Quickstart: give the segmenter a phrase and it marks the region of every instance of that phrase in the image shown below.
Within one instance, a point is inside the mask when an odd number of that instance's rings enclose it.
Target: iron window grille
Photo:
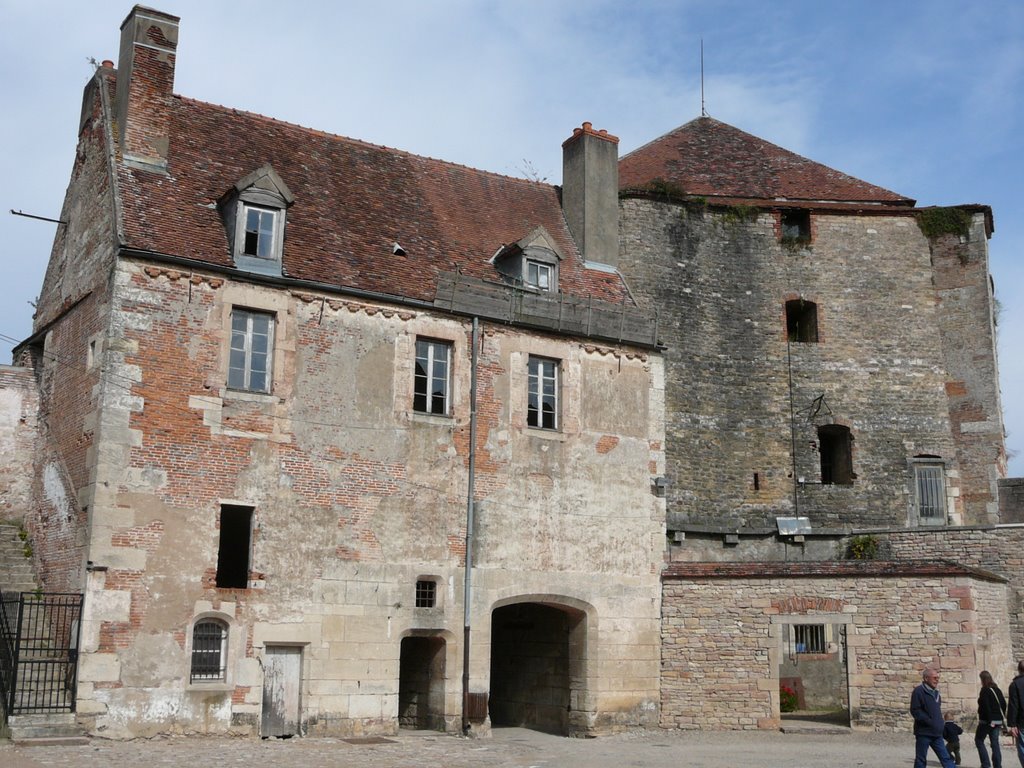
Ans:
[[[794,625],[793,641],[795,654],[823,654],[827,652],[827,648],[825,632],[825,626],[820,624],[814,625]]]
[[[415,603],[415,607],[420,608],[431,608],[436,606],[436,582],[429,580],[418,580],[416,584]]]
[[[227,627],[221,622],[214,620],[205,620],[196,623],[193,630],[193,637],[190,681],[195,682],[224,681],[226,676]]]
[[[936,464],[926,464],[914,466],[916,494],[916,503],[918,519],[925,524],[944,524],[946,517],[946,497],[944,477],[944,466]]]

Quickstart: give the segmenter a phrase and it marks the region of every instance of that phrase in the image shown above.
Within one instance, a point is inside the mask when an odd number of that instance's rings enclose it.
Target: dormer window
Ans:
[[[243,254],[265,259],[275,258],[274,242],[275,224],[278,212],[270,209],[248,205],[244,205],[245,218]]]
[[[524,284],[528,287],[543,291],[551,291],[554,283],[554,269],[553,265],[544,263],[540,261],[532,259],[527,259],[524,280]]]
[[[532,233],[517,242],[502,246],[491,260],[506,282],[530,290],[540,292],[557,292],[559,283],[559,265],[564,257],[554,240],[543,227],[537,227]]]
[[[247,271],[270,275],[281,275],[284,246],[286,210],[295,200],[283,181],[269,165],[264,165],[238,182],[221,200],[220,208],[230,243],[232,257],[236,267]]]

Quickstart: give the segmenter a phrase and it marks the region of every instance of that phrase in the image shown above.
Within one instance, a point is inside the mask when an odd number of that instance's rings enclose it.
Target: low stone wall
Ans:
[[[851,561],[808,563],[675,563],[666,570],[663,582],[662,727],[690,729],[738,729],[777,728],[780,724],[779,678],[784,625],[798,623],[844,624],[851,725],[872,730],[909,730],[912,725],[908,710],[909,695],[925,666],[935,666],[943,673],[942,690],[947,707],[966,713],[974,712],[980,669],[1008,669],[1012,659],[1009,622],[1005,615],[1006,581],[995,574],[942,562]]]

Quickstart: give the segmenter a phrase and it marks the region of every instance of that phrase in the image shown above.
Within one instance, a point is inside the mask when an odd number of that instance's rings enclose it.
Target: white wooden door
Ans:
[[[261,735],[265,737],[287,737],[299,734],[299,721],[301,666],[301,648],[290,646],[267,646],[264,655],[264,672]]]

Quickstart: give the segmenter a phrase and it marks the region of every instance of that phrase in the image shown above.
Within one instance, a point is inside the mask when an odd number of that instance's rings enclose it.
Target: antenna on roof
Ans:
[[[705,118],[709,116],[705,108],[704,79],[704,53],[703,38],[701,38],[700,45],[700,65],[701,87],[701,116]]]

